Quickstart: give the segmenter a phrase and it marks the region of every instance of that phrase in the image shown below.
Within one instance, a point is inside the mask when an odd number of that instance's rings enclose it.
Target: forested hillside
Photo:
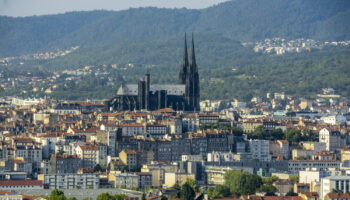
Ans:
[[[279,37],[288,39],[307,38],[324,41],[350,40],[350,1],[346,0],[234,0],[201,10],[179,9],[141,8],[118,11],[101,11],[77,12],[55,15],[16,18],[0,16],[0,57],[16,56],[36,52],[43,52],[80,46],[79,49],[68,55],[46,60],[15,60],[6,69],[14,73],[25,70],[45,74],[46,72],[61,71],[65,69],[77,69],[87,65],[101,67],[113,65],[124,66],[130,63],[136,66],[127,70],[111,70],[109,76],[115,77],[113,89],[97,77],[91,76],[76,84],[71,84],[68,89],[63,82],[51,95],[56,98],[80,99],[89,98],[105,98],[112,97],[122,75],[131,82],[135,82],[144,72],[149,71],[154,82],[176,82],[183,49],[184,32],[194,32],[198,65],[200,71],[202,98],[225,99],[236,97],[247,100],[254,95],[262,95],[266,92],[279,92],[284,91],[289,94],[310,96],[320,92],[321,87],[333,87],[338,93],[350,97],[350,81],[349,77],[350,55],[350,47],[326,47],[308,52],[279,55],[267,55],[254,52],[251,46],[245,47],[240,43],[261,40],[266,38]],[[5,94],[16,94],[17,90],[10,92]]]
[[[123,11],[113,12],[102,11],[78,12],[57,15],[39,16],[20,18],[0,17],[0,57],[17,55],[30,52],[41,51],[59,47],[61,48],[79,45],[85,47],[129,41],[139,41],[161,39],[187,32],[214,33],[239,41],[249,41],[271,37],[298,38],[302,37],[323,40],[341,40],[350,39],[350,1],[344,0],[294,0],[290,1],[276,0],[236,0],[220,4],[216,6],[200,10],[176,9],[145,8],[131,9]]]

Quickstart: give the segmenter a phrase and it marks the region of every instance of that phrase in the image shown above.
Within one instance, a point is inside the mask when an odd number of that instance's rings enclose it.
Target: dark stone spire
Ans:
[[[197,72],[197,68],[196,61],[195,52],[194,41],[193,32],[192,35],[192,43],[191,56],[190,67],[192,71],[190,72],[194,73]]]
[[[184,47],[184,51],[182,63],[179,75],[179,83],[181,84],[185,84],[186,82],[186,77],[189,66],[188,59],[187,43],[186,32],[185,34]]]
[[[192,34],[192,41],[190,67],[190,73],[188,73],[190,77],[190,87],[189,85],[190,91],[190,96],[191,100],[190,104],[195,112],[200,110],[199,100],[200,102],[200,96],[199,79],[198,68],[196,62],[195,50],[193,32]]]

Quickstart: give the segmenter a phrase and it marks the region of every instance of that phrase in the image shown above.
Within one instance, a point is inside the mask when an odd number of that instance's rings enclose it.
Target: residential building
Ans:
[[[344,193],[348,193],[350,190],[350,176],[328,176],[330,177],[325,177],[321,179],[320,199],[326,199],[326,195],[333,192],[334,189],[338,191],[340,191]]]
[[[346,146],[346,136],[342,134],[338,131],[332,130],[327,128],[323,128],[319,133],[319,142],[326,143],[326,150],[331,151],[333,151],[339,148],[342,148]]]
[[[191,179],[195,180],[195,174],[188,173],[176,172],[166,172],[165,174],[164,183],[164,187],[168,188],[172,187],[177,183],[181,185],[185,183],[188,180],[186,179]]]
[[[99,189],[99,174],[88,173],[80,174],[74,173],[76,174],[43,174],[38,176],[38,179],[43,181],[46,188],[49,189]]]
[[[261,161],[270,161],[271,159],[270,151],[269,147],[270,143],[268,140],[253,140],[251,139],[247,142],[249,142],[249,147],[251,155],[252,153],[252,158],[255,159],[257,159]]]
[[[44,186],[42,181],[38,180],[0,180],[0,190],[10,190],[25,189],[29,190],[36,189],[44,189],[43,185]]]

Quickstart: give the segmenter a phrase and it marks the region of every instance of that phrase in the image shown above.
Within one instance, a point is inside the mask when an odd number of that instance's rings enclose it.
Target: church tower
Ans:
[[[200,109],[199,100],[200,102],[200,96],[199,79],[198,68],[196,62],[195,51],[193,33],[192,35],[192,42],[191,55],[189,67],[187,69],[186,78],[185,76],[186,92],[186,101],[188,108],[187,110],[192,111],[199,111]],[[187,47],[185,50],[187,51]]]
[[[187,47],[187,43],[186,32],[185,34],[184,45],[184,49],[183,58],[180,70],[179,77],[179,84],[185,84],[186,82],[187,71],[189,67],[188,56]]]

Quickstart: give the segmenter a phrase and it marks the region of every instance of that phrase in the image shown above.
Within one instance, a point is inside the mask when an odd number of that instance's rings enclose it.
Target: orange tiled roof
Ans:
[[[346,193],[327,193],[329,194],[325,195],[332,199],[350,199],[350,194]]]
[[[132,123],[130,124],[121,124],[118,126],[123,127],[143,127],[143,124],[139,123]]]
[[[96,151],[100,149],[96,146],[86,145],[82,145],[79,147],[83,150],[89,150]]]
[[[43,185],[43,182],[42,181],[34,180],[1,180],[0,182],[0,186],[19,186],[34,185],[32,186],[37,185]]]

